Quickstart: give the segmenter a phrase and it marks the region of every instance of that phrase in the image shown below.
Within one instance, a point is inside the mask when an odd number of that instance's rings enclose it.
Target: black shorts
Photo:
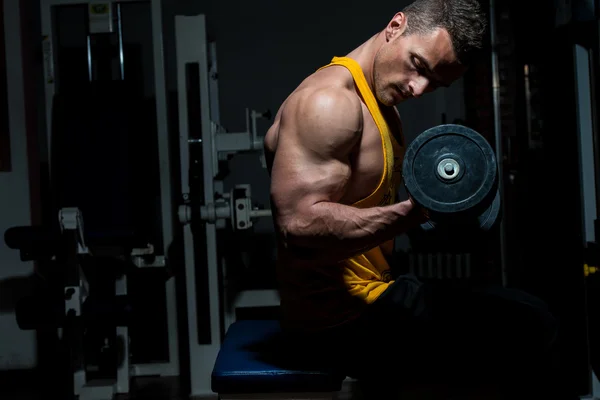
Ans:
[[[423,282],[412,275],[403,275],[396,280],[368,309],[360,319],[343,327],[311,339],[312,347],[349,376],[381,386],[393,386],[407,382],[423,384],[428,382],[469,385],[503,385],[517,390],[522,395],[540,396],[544,390],[553,396],[561,390],[559,360],[557,351],[558,323],[543,301],[525,292],[500,286],[475,286],[460,282],[442,281]]]

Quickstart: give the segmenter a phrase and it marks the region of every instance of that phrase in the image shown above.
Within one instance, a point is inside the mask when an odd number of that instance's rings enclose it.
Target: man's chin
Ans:
[[[391,93],[383,92],[385,93],[380,93],[375,96],[378,102],[383,105],[389,107],[397,105],[402,102],[406,100],[406,96],[405,98],[401,93],[395,92]]]
[[[390,95],[390,100],[389,98],[388,104],[389,106],[396,105],[406,100],[409,97],[405,96],[402,92],[397,91],[393,91]]]
[[[402,99],[397,99],[399,98],[392,96],[394,95],[387,95],[387,94],[383,96],[376,96],[379,103],[385,106],[389,107],[397,105],[400,102],[404,100]]]

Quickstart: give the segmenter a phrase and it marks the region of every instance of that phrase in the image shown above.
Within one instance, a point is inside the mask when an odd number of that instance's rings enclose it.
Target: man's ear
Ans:
[[[406,15],[402,12],[397,12],[394,16],[390,21],[385,29],[385,33],[386,41],[390,41],[394,38],[403,34],[407,27],[407,22]]]

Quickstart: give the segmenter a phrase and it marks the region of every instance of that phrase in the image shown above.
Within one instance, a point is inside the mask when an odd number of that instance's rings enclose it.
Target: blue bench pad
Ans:
[[[297,356],[303,351],[295,351],[286,346],[278,321],[272,320],[240,320],[231,325],[226,334],[215,364],[212,375],[212,392],[224,394],[245,393],[306,392],[327,392],[340,390],[342,382],[345,376],[327,368],[311,365],[311,361]]]

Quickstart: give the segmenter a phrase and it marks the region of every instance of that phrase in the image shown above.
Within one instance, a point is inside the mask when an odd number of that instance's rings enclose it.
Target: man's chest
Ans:
[[[363,119],[363,129],[361,141],[351,160],[352,167],[351,190],[349,194],[351,198],[350,202],[367,197],[377,189],[380,184],[391,186],[399,184],[401,176],[404,148],[404,143],[401,123],[397,114],[384,115],[384,120],[380,120],[378,125],[365,107],[366,112]]]
[[[381,174],[385,161],[394,164],[401,164],[405,147],[404,138],[401,121],[398,113],[395,108],[391,108],[382,113],[383,118],[377,123],[366,108],[363,109],[363,131],[362,138],[358,152],[362,155],[364,167],[370,171],[361,171],[366,173],[369,172]],[[394,171],[401,167],[401,165],[394,165]]]

